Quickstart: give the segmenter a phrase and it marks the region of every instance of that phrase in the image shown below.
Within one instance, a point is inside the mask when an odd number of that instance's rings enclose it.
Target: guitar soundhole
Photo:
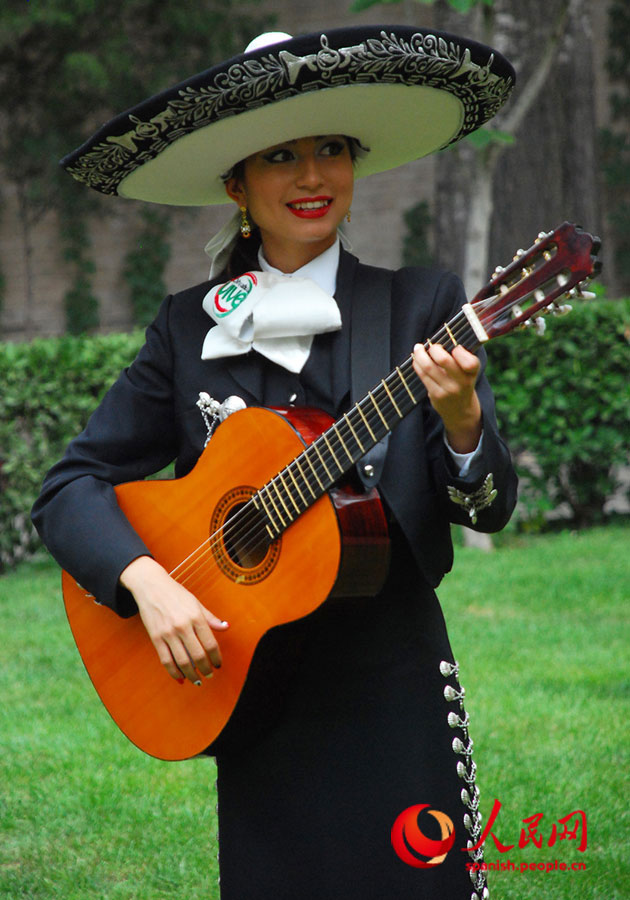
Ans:
[[[271,540],[265,527],[265,521],[250,499],[256,491],[253,487],[241,486],[230,491],[223,496],[215,508],[210,525],[211,545],[213,553],[219,567],[226,576],[237,583],[254,584],[266,578],[275,566],[280,554],[281,539]]]

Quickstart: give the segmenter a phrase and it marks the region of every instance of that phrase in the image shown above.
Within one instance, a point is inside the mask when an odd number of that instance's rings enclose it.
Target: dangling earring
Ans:
[[[251,225],[247,217],[247,209],[245,206],[241,206],[240,209],[241,214],[240,231],[243,238],[247,239],[251,237]]]
[[[347,224],[351,222],[351,210],[348,210],[346,217]]]

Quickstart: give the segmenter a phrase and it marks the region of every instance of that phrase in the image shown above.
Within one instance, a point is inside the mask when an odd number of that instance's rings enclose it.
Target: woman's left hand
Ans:
[[[415,344],[412,356],[414,369],[426,387],[429,399],[433,407],[443,420],[449,445],[455,452],[466,453],[474,451],[478,444],[482,429],[481,407],[475,388],[476,381],[480,367],[480,359],[458,344],[451,354],[438,344],[432,345],[427,352],[421,344]]]

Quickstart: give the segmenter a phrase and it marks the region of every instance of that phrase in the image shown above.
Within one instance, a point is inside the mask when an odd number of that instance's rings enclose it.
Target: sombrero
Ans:
[[[515,81],[514,69],[502,55],[483,44],[449,34],[398,25],[334,29],[293,38],[276,35],[273,43],[254,43],[246,52],[190,78],[113,118],[84,144],[60,162],[74,178],[103,193],[167,204],[201,206],[228,202],[220,176],[241,159],[280,142],[306,136],[333,133],[349,135],[370,151],[356,161],[356,177],[386,170],[427,155],[464,137],[494,116],[508,98]]]

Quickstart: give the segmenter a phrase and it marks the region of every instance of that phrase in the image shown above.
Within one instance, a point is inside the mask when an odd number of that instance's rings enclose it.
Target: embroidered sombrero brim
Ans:
[[[83,145],[62,160],[62,165],[78,180],[104,193],[167,204],[203,206],[228,202],[220,176],[240,160],[273,144],[305,136],[339,133],[355,138],[370,151],[356,161],[356,177],[384,171],[427,155],[464,137],[494,116],[507,99],[515,82],[514,69],[504,57],[485,45],[452,35],[396,25],[337,29],[286,40],[237,56],[149,99],[108,122]]]

